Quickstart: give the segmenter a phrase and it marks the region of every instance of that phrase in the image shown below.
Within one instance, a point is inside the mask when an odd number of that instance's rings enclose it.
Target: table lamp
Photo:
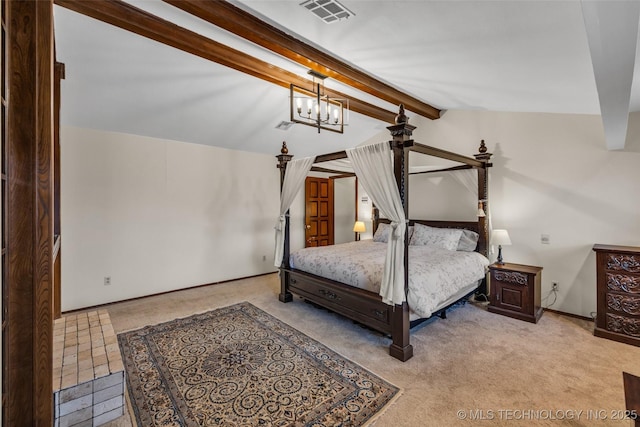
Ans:
[[[359,241],[360,239],[360,233],[367,231],[365,225],[363,221],[356,221],[354,225],[353,230],[356,234],[356,241]]]
[[[494,229],[491,234],[490,243],[493,245],[498,245],[498,250],[499,250],[497,259],[496,264],[504,264],[502,256],[502,245],[510,245],[512,244],[507,230],[501,229]]]

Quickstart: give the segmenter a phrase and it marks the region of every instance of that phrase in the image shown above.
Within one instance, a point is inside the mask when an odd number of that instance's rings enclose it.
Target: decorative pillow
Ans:
[[[462,234],[462,230],[458,229],[440,228],[432,227],[420,224],[415,224],[414,231],[410,244],[413,245],[420,245],[434,247],[452,251],[456,250],[458,246],[458,243]]]
[[[479,234],[473,231],[469,230],[463,229],[462,234],[458,243],[457,250],[460,251],[466,251],[471,252],[475,251],[479,237]]]
[[[388,243],[389,233],[391,228],[389,224],[385,223],[379,223],[376,231],[373,237],[373,241],[376,242]]]

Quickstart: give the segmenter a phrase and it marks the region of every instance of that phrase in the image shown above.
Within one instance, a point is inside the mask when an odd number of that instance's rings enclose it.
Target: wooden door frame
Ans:
[[[61,88],[61,82],[65,77],[65,64],[56,61],[54,67],[54,89],[53,96],[54,120],[53,124],[54,128],[53,141],[53,218],[53,263],[54,267],[52,297],[52,305],[53,319],[61,318],[61,262],[62,254],[61,231],[61,177],[60,124]]]
[[[7,83],[9,91],[6,128],[7,126],[7,241],[8,267],[7,275],[8,311],[7,336],[2,339],[7,345],[6,359],[1,362],[6,366],[7,377],[3,377],[3,386],[8,387],[7,404],[3,408],[3,422],[7,425],[51,426],[53,421],[52,360],[53,349],[52,330],[53,224],[53,129],[54,113],[53,109],[54,69],[53,0],[6,0],[8,24],[7,39],[7,60],[3,67],[8,67]]]

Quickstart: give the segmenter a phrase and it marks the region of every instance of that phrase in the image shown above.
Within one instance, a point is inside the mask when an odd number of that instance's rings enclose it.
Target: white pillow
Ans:
[[[388,243],[389,233],[391,228],[389,224],[385,223],[379,223],[378,227],[373,237],[373,241],[378,242]],[[410,240],[414,230],[414,226],[409,226],[409,238]]]
[[[389,234],[390,228],[389,224],[385,223],[379,223],[376,231],[373,237],[373,241],[376,242],[380,242],[387,243],[388,241]]]
[[[462,230],[458,229],[440,228],[432,227],[416,223],[415,226],[413,235],[410,242],[411,245],[420,245],[433,247],[453,251],[457,249],[460,238],[462,234]]]
[[[475,251],[479,237],[479,234],[473,231],[469,230],[463,229],[462,234],[458,243],[457,250],[460,251],[466,251],[471,252]]]

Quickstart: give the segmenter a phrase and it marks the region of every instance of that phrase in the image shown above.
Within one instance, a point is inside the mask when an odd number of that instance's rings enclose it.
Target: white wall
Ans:
[[[63,264],[63,310],[172,289],[272,271],[273,226],[278,210],[278,174],[273,157],[186,144],[109,133],[63,128],[62,209],[64,249]],[[416,126],[415,141],[464,154],[476,154],[480,139],[485,139],[490,152],[494,153],[489,187],[494,228],[508,228],[513,245],[504,248],[505,261],[543,266],[543,296],[548,294],[552,282],[559,282],[559,297],[553,309],[588,316],[596,310],[595,257],[591,249],[595,243],[640,246],[640,198],[636,187],[640,179],[640,114],[632,113],[626,150],[607,152],[600,116],[466,111],[447,111],[441,119],[434,121],[412,117],[410,122]],[[427,217],[417,210],[441,209],[433,215],[456,219],[470,219],[476,207],[457,198],[464,188],[446,178],[428,178],[420,185],[412,178],[411,217]],[[302,191],[292,206],[291,249],[304,247],[304,198]],[[251,233],[236,233],[221,224],[225,218],[238,227],[247,222],[251,224]],[[434,199],[421,186],[444,189],[444,193]],[[366,143],[390,139],[386,130]],[[551,245],[540,244],[540,234],[550,234]],[[112,275],[113,284],[108,288],[102,285],[104,275]],[[241,163],[247,165],[245,173],[234,173]],[[251,190],[240,194],[239,188]]]
[[[353,228],[355,220],[355,177],[334,179],[334,243],[337,244],[354,241],[355,235]]]
[[[358,216],[358,220],[364,222],[366,231],[360,234],[361,240],[372,239],[373,235],[372,226],[373,228],[372,215],[372,209],[373,205],[371,199],[367,193],[362,186],[360,179],[358,182],[358,198],[357,202]]]
[[[67,127],[61,129],[61,179],[63,252],[62,263],[62,310],[69,310],[156,293],[275,271],[273,264],[274,226],[278,215],[279,197],[279,173],[273,156],[123,134]],[[104,276],[111,276],[111,286],[104,286]]]
[[[468,155],[476,154],[480,139],[485,139],[489,151],[493,153],[489,188],[494,228],[506,228],[514,245],[503,248],[504,259],[509,262],[543,266],[543,297],[547,295],[553,282],[559,282],[559,298],[551,308],[588,317],[596,308],[596,277],[595,256],[591,249],[595,243],[640,246],[640,199],[637,187],[640,180],[640,114],[632,114],[627,148],[623,151],[607,151],[600,116],[466,111],[447,111],[441,119],[434,121],[411,118],[410,123],[417,126],[412,138],[417,142]],[[454,203],[425,198],[416,203],[416,178],[412,178],[412,204],[451,203],[452,219],[458,219],[460,208]],[[546,245],[540,243],[541,234],[549,234],[551,243]],[[435,178],[429,178],[426,187],[438,185]]]

